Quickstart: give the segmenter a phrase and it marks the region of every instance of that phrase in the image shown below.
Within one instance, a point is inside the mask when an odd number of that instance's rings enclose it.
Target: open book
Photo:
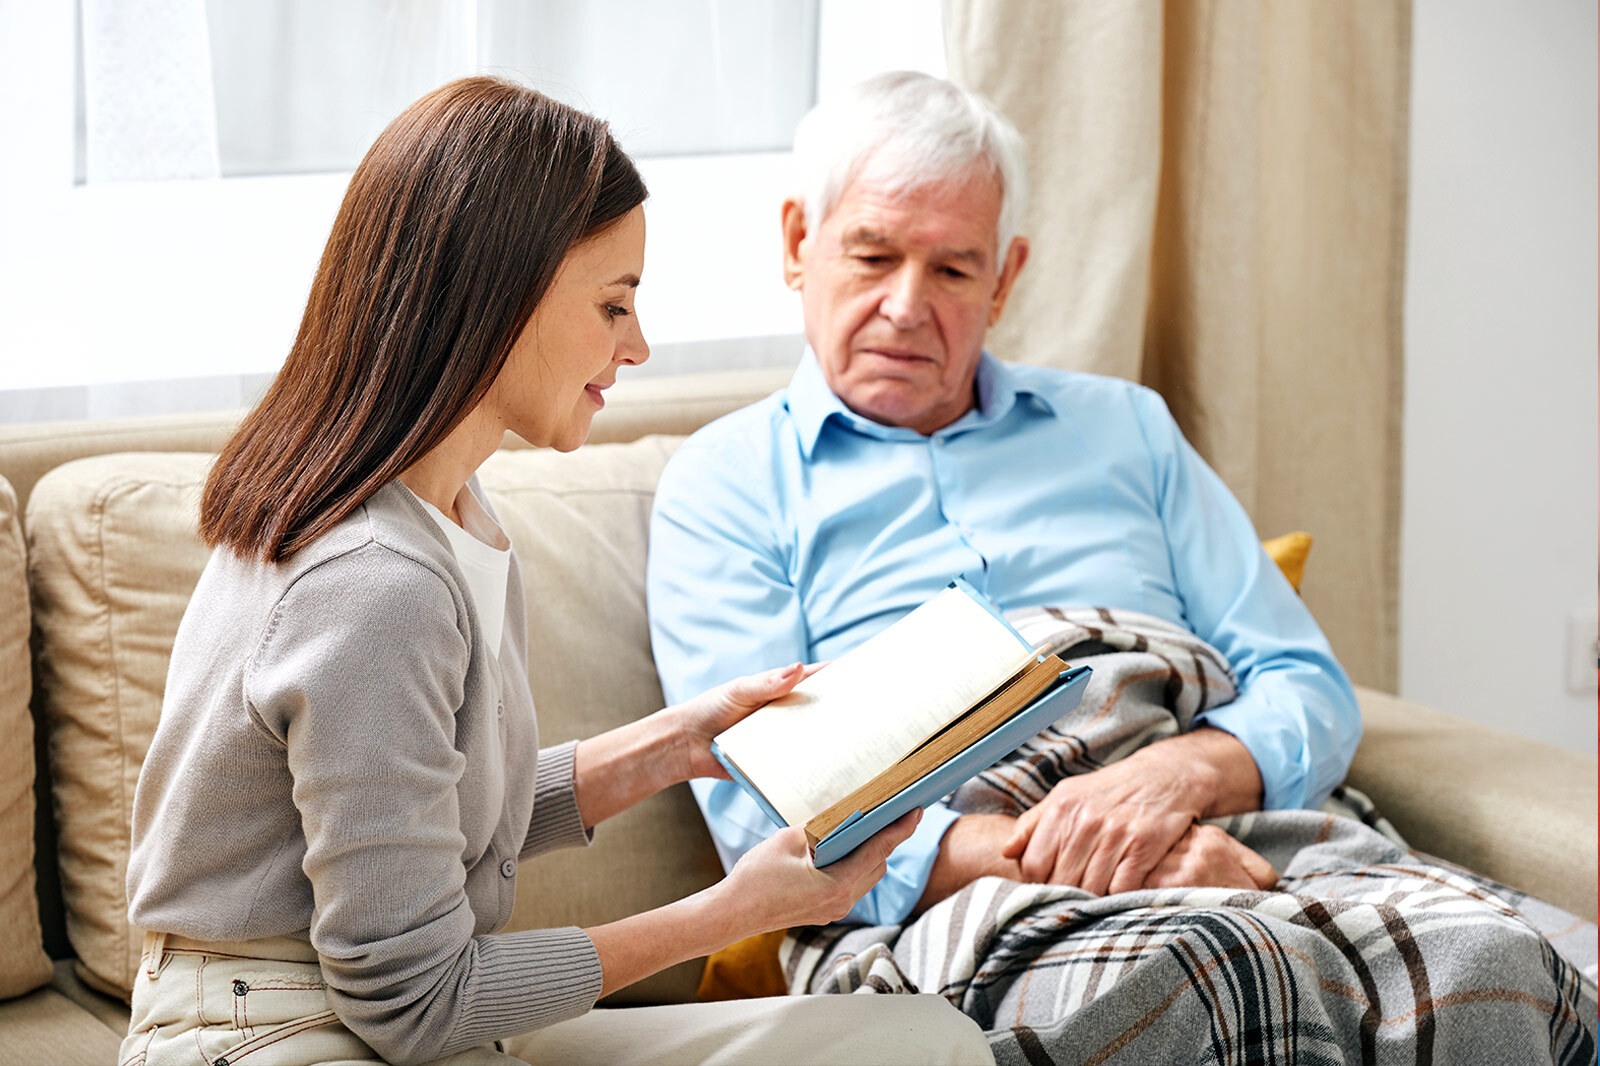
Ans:
[[[1091,670],[1070,668],[1057,657],[1037,655],[985,597],[960,578],[934,598],[716,737],[711,749],[733,777],[778,825],[804,825],[817,867],[836,860],[913,806],[928,806],[1004,756],[1077,705]]]

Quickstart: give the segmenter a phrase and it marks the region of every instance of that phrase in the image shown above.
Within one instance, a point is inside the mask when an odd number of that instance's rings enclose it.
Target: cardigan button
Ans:
[[[500,864],[500,871],[505,878],[511,878],[517,873],[517,864],[514,859],[508,858]]]

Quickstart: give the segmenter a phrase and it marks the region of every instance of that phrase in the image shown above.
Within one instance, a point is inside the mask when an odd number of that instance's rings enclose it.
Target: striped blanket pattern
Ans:
[[[1208,888],[1143,890],[1098,898],[1075,889],[981,878],[904,926],[793,929],[779,952],[791,994],[939,992],[983,1026],[1000,1064],[1093,1063],[1595,1063],[1596,987],[1514,904],[1525,899],[1454,866],[1409,850],[1364,796],[1341,789],[1322,810],[1261,812],[1214,821],[1274,864],[1282,880],[1269,892]],[[1009,617],[1034,646],[1096,669],[1080,707],[950,797],[957,810],[1019,812],[1037,801],[1064,775],[1089,771],[1188,727],[1195,713],[1234,698],[1234,678],[1222,656],[1190,633],[1149,616],[1097,609],[1031,609]]]

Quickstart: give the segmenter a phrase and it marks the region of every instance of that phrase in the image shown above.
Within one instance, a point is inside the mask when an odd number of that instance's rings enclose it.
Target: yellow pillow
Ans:
[[[1264,541],[1262,546],[1278,566],[1298,594],[1300,589],[1306,560],[1313,543],[1311,534],[1301,531],[1295,531]]]
[[[786,995],[788,991],[778,952],[786,931],[781,929],[744,939],[708,956],[697,992],[697,999],[702,1002],[778,996]]]
[[[703,1002],[785,995],[788,989],[778,958],[778,950],[786,931],[779,930],[744,939],[708,956],[696,997]],[[1297,530],[1263,542],[1263,546],[1298,594],[1307,557],[1313,542],[1311,535]]]

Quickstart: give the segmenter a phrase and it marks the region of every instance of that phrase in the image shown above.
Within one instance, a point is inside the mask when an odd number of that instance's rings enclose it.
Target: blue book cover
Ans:
[[[1079,703],[1091,672],[1090,668],[1061,666],[1055,678],[1037,696],[977,740],[870,810],[855,812],[814,843],[813,860],[818,868],[840,859],[891,822],[916,806],[926,807],[933,804],[1068,713]],[[711,750],[737,784],[748,793],[777,826],[788,824],[766,797],[714,741]],[[1029,646],[1004,619],[993,604],[963,579],[950,582],[981,605],[1008,629],[1025,648]],[[1034,660],[1041,664],[1046,658],[1039,654]]]

